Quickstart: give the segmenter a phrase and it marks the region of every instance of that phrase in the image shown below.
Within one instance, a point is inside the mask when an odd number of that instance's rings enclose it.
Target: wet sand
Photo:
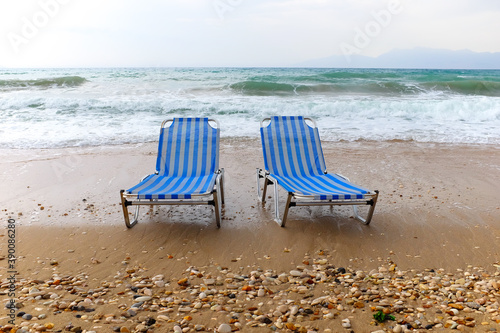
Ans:
[[[286,228],[280,228],[273,220],[272,198],[263,207],[256,199],[255,168],[263,166],[259,140],[250,139],[222,139],[219,165],[225,169],[226,202],[221,228],[217,230],[212,207],[177,206],[154,208],[143,207],[139,224],[130,230],[125,227],[119,200],[119,190],[131,187],[143,176],[153,172],[156,158],[156,143],[123,146],[20,151],[0,151],[1,203],[1,221],[6,226],[8,218],[15,218],[18,283],[17,298],[29,280],[51,281],[55,276],[75,276],[84,273],[89,287],[96,288],[100,282],[122,280],[129,266],[149,277],[164,275],[163,280],[174,287],[190,268],[203,267],[213,275],[224,270],[249,275],[253,271],[291,272],[308,261],[327,260],[329,266],[369,272],[384,267],[414,275],[429,270],[455,273],[481,267],[480,271],[499,280],[500,242],[500,203],[497,194],[500,183],[500,148],[493,146],[463,146],[406,142],[323,143],[328,172],[342,174],[355,183],[381,192],[372,222],[368,227],[356,221],[348,208],[307,207],[291,208]],[[76,317],[70,312],[53,315],[53,308],[40,323],[52,321],[59,330]],[[216,311],[210,315],[200,315],[200,324],[208,330],[227,320],[227,313],[219,317]],[[80,320],[82,328],[91,331],[111,331],[111,324],[94,330],[92,320]],[[6,291],[7,262],[4,258],[1,262],[2,291]],[[0,256],[7,256],[7,229],[0,239]],[[365,319],[357,332],[372,327],[369,319]],[[34,311],[37,302],[28,303],[23,310]],[[317,328],[323,330],[333,326],[323,323]],[[340,312],[335,325],[341,329]],[[359,316],[349,310],[353,322]],[[490,317],[487,322],[500,329]],[[371,317],[367,308],[364,317]],[[24,321],[17,317],[17,325]]]

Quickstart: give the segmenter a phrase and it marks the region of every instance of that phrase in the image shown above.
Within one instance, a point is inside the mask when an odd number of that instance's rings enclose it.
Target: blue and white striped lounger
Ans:
[[[223,189],[223,169],[219,169],[219,140],[220,132],[219,123],[215,120],[204,118],[175,118],[164,121],[161,126],[156,167],[156,172],[146,177],[137,185],[125,191],[121,190],[121,198],[125,222],[129,229],[138,222],[139,206],[137,206],[134,221],[130,224],[127,206],[132,205],[214,205],[217,226],[220,227],[221,206],[224,202]],[[216,123],[216,128],[212,127],[210,123]]]
[[[275,202],[275,219],[284,228],[289,208],[293,206],[320,205],[352,205],[356,218],[366,224],[370,223],[378,197],[378,191],[372,191],[353,184],[346,178],[340,175],[327,173],[318,130],[316,124],[312,119],[299,116],[276,116],[262,120],[260,129],[264,158],[265,170],[257,169],[257,187],[259,199],[264,203],[266,196],[267,185],[274,184]],[[288,196],[283,218],[279,218],[278,199],[278,184],[288,192]],[[366,220],[358,214],[357,205],[371,205]],[[262,193],[260,183],[260,178],[264,178]],[[311,122],[313,127],[306,123],[306,120]]]

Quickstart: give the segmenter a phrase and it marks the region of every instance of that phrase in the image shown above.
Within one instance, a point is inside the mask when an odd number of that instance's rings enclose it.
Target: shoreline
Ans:
[[[323,146],[343,145],[350,146],[368,145],[373,146],[402,145],[406,144],[425,147],[433,147],[437,146],[453,148],[465,147],[483,149],[500,149],[497,143],[475,142],[447,142],[425,141],[419,141],[411,139],[397,139],[375,140],[366,139],[348,140],[333,140],[322,139],[321,141]],[[78,150],[88,152],[111,149],[133,149],[149,145],[153,145],[156,150],[159,138],[156,138],[150,141],[107,144],[88,145],[76,146],[68,146],[43,148],[39,147],[8,147],[0,148],[0,156],[7,156],[14,152],[20,155],[24,155],[28,152],[41,152],[55,154],[59,151],[67,151]],[[220,136],[220,145],[245,144],[245,142],[251,142],[255,141],[260,148],[260,136]]]

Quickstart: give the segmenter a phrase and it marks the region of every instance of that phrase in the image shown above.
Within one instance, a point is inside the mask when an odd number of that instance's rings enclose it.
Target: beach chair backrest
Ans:
[[[163,122],[160,134],[156,170],[159,175],[173,177],[189,177],[213,174],[219,167],[219,143],[220,131],[218,122],[207,118],[175,118]],[[216,122],[217,128],[212,127],[210,122]]]
[[[260,130],[264,156],[264,162],[266,170],[273,174],[289,177],[298,177],[323,174],[326,170],[325,163],[318,130],[313,120],[299,116],[275,116],[262,121]],[[315,127],[309,126],[305,120],[311,121]],[[269,124],[265,126],[266,120],[270,120]]]

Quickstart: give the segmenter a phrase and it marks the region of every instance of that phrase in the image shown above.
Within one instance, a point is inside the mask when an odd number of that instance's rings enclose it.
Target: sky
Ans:
[[[349,53],[375,57],[395,49],[410,49],[418,47],[457,50],[467,49],[476,52],[500,52],[500,1],[494,0],[162,0],[21,0],[1,0],[0,5],[0,67],[148,67],[203,66],[288,66],[308,60]]]

